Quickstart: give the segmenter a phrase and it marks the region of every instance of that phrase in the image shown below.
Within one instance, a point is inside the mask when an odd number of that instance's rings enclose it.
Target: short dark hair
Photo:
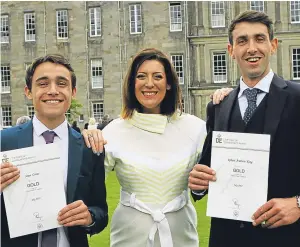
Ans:
[[[134,57],[128,70],[125,78],[123,84],[123,104],[121,116],[125,119],[131,118],[134,110],[137,110],[138,112],[142,112],[142,106],[138,101],[135,94],[135,80],[137,72],[140,66],[147,60],[155,60],[160,62],[164,67],[168,86],[170,84],[170,90],[167,90],[165,97],[161,103],[160,107],[161,111],[161,114],[170,116],[175,113],[178,109],[182,110],[181,103],[181,91],[177,74],[172,64],[168,58],[164,53],[157,49],[153,48],[148,48],[141,51]]]
[[[258,23],[264,24],[267,27],[269,35],[269,39],[272,40],[273,40],[274,37],[273,24],[272,20],[270,19],[268,15],[267,15],[263,12],[253,11],[249,10],[240,14],[234,19],[232,21],[229,27],[228,31],[229,41],[232,46],[233,44],[233,37],[232,33],[235,28],[235,26],[239,23],[243,22]]]
[[[71,75],[71,77],[72,89],[76,88],[76,76],[74,71],[69,62],[66,58],[59,54],[48,54],[48,55],[41,57],[37,58],[29,67],[26,72],[25,81],[26,81],[26,85],[31,92],[32,84],[32,78],[35,71],[38,66],[43,63],[48,62],[59,64],[65,67],[70,71]]]

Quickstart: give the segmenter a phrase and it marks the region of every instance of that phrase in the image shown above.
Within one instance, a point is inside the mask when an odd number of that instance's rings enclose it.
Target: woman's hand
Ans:
[[[99,155],[103,152],[104,146],[107,142],[107,141],[103,139],[102,133],[99,129],[87,130],[85,129],[81,131],[84,138],[86,144],[88,148],[92,148],[93,152],[98,155]]]
[[[234,89],[230,88],[220,88],[222,89],[218,89],[209,97],[213,100],[213,104],[215,105],[220,103],[225,97],[229,95],[229,93]]]

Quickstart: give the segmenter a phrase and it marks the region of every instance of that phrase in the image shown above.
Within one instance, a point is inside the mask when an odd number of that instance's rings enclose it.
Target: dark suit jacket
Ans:
[[[274,75],[267,100],[267,105],[264,123],[264,129],[263,133],[271,135],[268,188],[268,200],[275,198],[286,198],[295,196],[300,194],[300,157],[299,153],[300,139],[300,84],[288,81],[285,81],[276,75]],[[249,222],[240,226],[245,228],[241,238],[244,238],[241,243],[233,244],[233,238],[237,242],[239,237],[237,231],[241,224],[231,220],[227,220],[212,218],[210,246],[216,247],[251,246],[251,238],[258,242],[252,246],[274,246],[299,246],[299,241],[293,245],[295,234],[300,235],[300,221],[288,226],[284,226],[273,230],[263,229],[259,227],[253,228]],[[228,125],[235,100],[239,91],[238,87],[227,96],[222,103],[218,105],[214,105],[210,102],[207,107],[207,130],[208,134],[203,149],[202,157],[198,163],[210,166],[212,137],[212,131],[228,131]],[[202,198],[192,193],[193,199],[198,200]],[[232,232],[236,232],[236,236],[228,237]],[[227,234],[228,243],[223,241]],[[290,239],[291,243],[290,245],[284,239]],[[256,195],[249,195],[250,198]],[[249,237],[249,242],[246,238]],[[297,240],[300,241],[300,236]],[[285,245],[280,244],[285,243]]]
[[[81,200],[87,205],[89,209],[95,216],[95,223],[90,229],[81,226],[71,227],[68,228],[68,236],[71,247],[88,247],[87,234],[95,234],[100,232],[106,227],[108,222],[105,181],[104,162],[104,154],[97,156],[89,149],[85,145],[81,135],[69,127],[69,145],[68,164],[67,189],[66,196],[68,204],[77,200]],[[33,146],[33,128],[32,121],[28,123],[1,131],[1,151],[11,150]],[[3,247],[37,247],[38,241],[38,234],[33,234],[10,239],[7,222],[5,206],[3,199],[3,195],[1,195],[1,242]]]

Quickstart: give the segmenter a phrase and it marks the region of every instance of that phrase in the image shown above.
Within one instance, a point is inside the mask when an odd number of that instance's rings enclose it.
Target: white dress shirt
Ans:
[[[271,71],[252,88],[255,88],[260,89],[262,92],[257,95],[257,100],[256,105],[259,106],[266,94],[270,92],[269,91],[272,79],[273,79],[274,74],[272,70],[269,70]],[[243,119],[247,107],[248,105],[247,99],[244,93],[243,93],[246,89],[250,88],[245,84],[241,76],[240,81],[240,90],[238,96],[238,100],[241,113]]]
[[[69,138],[68,125],[66,119],[63,123],[53,130],[57,134],[54,138],[54,143],[60,143],[61,157],[61,163],[63,172],[65,191],[66,192],[67,181],[68,161],[68,154]],[[33,146],[45,144],[45,140],[41,133],[49,130],[45,125],[38,120],[36,116],[34,116],[33,121]],[[66,234],[66,230],[63,226],[57,229],[57,246],[53,247],[70,247],[68,239]],[[41,247],[42,234],[40,232],[38,235],[38,247]]]

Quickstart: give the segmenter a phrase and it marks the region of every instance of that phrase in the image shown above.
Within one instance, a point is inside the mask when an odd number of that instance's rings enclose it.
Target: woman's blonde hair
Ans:
[[[170,90],[167,90],[165,97],[161,103],[160,107],[161,111],[161,114],[171,116],[179,109],[182,111],[181,98],[181,91],[177,74],[172,64],[168,58],[164,53],[157,49],[153,48],[148,48],[139,52],[133,59],[128,70],[125,78],[123,84],[123,103],[121,115],[122,119],[127,119],[131,118],[134,111],[142,112],[142,106],[138,101],[135,94],[135,80],[137,72],[140,66],[147,60],[155,60],[160,62],[164,67],[168,86],[170,84]]]

